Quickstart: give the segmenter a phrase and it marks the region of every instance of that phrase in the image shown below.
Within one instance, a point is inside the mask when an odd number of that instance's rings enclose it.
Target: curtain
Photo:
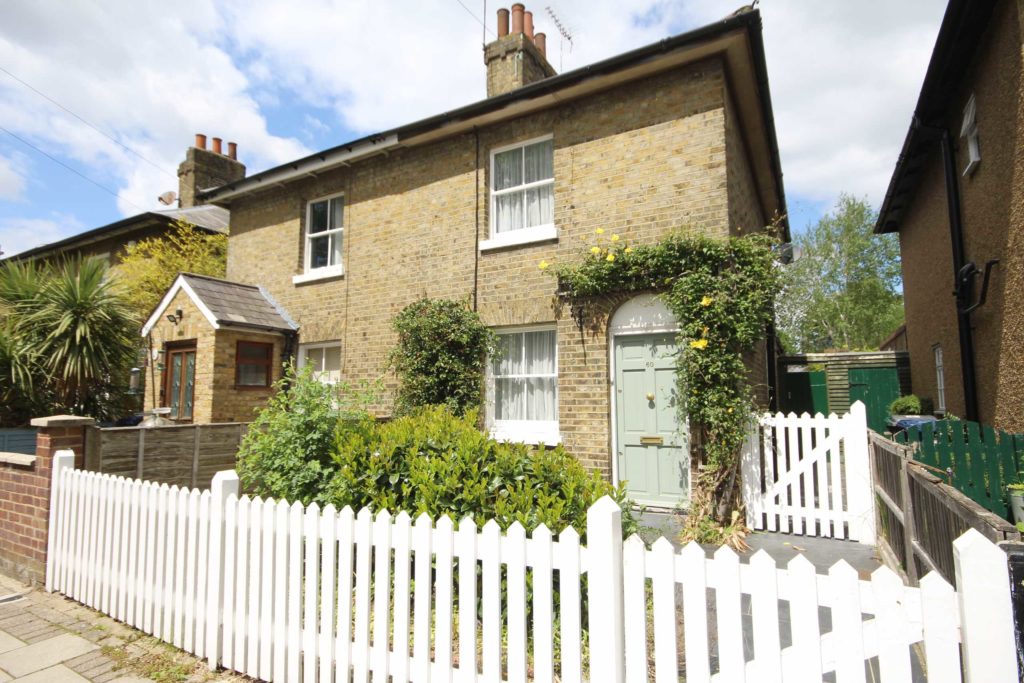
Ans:
[[[525,174],[525,184],[553,178],[553,145],[550,139],[524,148],[525,156],[524,162]]]
[[[494,224],[496,233],[503,233],[523,228],[523,193],[519,192],[511,193],[497,196],[495,204],[496,215]]]
[[[343,209],[344,203],[342,198],[330,200],[331,208],[331,215],[330,228],[335,229],[343,227]]]
[[[522,172],[523,158],[523,151],[521,147],[496,154],[494,158],[494,190],[500,190],[518,186],[523,184]]]
[[[525,223],[522,227],[531,227],[553,223],[553,185],[548,185],[525,190]]]
[[[534,420],[553,421],[557,419],[557,400],[556,355],[557,351],[555,330],[499,335],[499,348],[492,362],[492,371],[495,377],[495,420]]]

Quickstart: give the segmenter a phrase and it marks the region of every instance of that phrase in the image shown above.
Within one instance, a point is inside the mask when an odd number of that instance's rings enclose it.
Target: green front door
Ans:
[[[868,424],[869,428],[879,433],[885,432],[887,428],[886,424],[889,412],[888,407],[900,394],[900,388],[897,368],[863,368],[861,369],[850,369],[848,373],[850,396],[850,402],[861,401],[865,404]]]
[[[688,449],[685,428],[680,429],[678,418],[679,399],[676,384],[676,345],[672,334],[616,336],[614,344],[615,372],[616,451],[618,479],[625,482],[630,497],[640,503],[670,507],[688,504],[690,490]]]

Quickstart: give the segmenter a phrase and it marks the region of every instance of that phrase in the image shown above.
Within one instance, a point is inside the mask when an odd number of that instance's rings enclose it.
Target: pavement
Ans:
[[[39,588],[27,587],[15,579],[0,574],[0,683],[147,683],[151,681],[185,681],[192,683],[207,681],[244,681],[242,677],[225,672],[211,673],[203,662],[98,612],[56,594],[50,594]]]

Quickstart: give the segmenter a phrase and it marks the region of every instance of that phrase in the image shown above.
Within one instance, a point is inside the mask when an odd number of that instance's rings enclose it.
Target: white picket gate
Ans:
[[[883,567],[865,582],[844,562],[821,575],[801,556],[782,569],[761,552],[746,563],[725,547],[710,557],[695,543],[677,553],[664,538],[648,550],[637,536],[622,541],[621,512],[612,499],[602,499],[588,511],[586,548],[572,528],[557,535],[540,526],[529,538],[517,523],[503,534],[492,520],[480,529],[471,521],[394,516],[238,497],[234,472],[218,473],[211,491],[199,492],[73,469],[73,454],[62,451],[54,460],[47,586],[218,665],[271,681],[387,681],[620,683],[638,681],[716,683],[751,681],[821,681],[833,671],[836,681],[866,681],[866,667],[888,683],[910,683],[912,644],[922,644],[929,682],[1017,680],[1007,565],[1002,551],[972,530],[956,542],[958,594],[939,575],[929,575],[914,589]]]
[[[747,525],[753,529],[854,540],[867,544],[875,543],[875,514],[868,448],[868,432],[865,407],[859,400],[852,405],[849,413],[839,416],[765,414],[754,427],[744,446],[741,465]]]

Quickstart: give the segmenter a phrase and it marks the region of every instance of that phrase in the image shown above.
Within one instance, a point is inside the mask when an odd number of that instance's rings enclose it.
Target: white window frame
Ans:
[[[306,351],[316,349],[339,348],[339,374],[340,376],[341,341],[326,341],[328,342],[304,343],[300,343],[298,347],[298,361],[297,365],[300,370],[305,367],[307,363],[306,358]],[[332,385],[336,384],[336,381],[325,381],[317,377],[318,380],[325,384]],[[314,369],[314,373],[318,372]]]
[[[347,209],[344,204],[344,193],[337,193],[309,200],[306,206],[306,216],[304,228],[303,249],[304,272],[293,277],[293,283],[298,284],[328,278],[343,276],[344,242],[343,236],[345,216]],[[342,249],[339,263],[315,268],[311,267],[311,240],[325,237],[342,239],[342,240]],[[324,202],[328,202],[328,221],[332,215],[331,204],[335,200],[342,201],[343,211],[343,222],[341,227],[333,227],[315,234],[310,233],[312,210],[313,205]]]
[[[546,446],[555,446],[562,442],[558,419],[552,420],[496,420],[495,415],[495,383],[496,377],[493,373],[492,358],[488,357],[486,377],[487,382],[486,423],[491,437],[499,441],[524,443],[534,445],[542,443]],[[558,338],[557,325],[551,324],[497,328],[493,330],[497,335],[519,334],[542,331],[555,333],[555,366],[553,375],[515,375],[519,378],[532,377],[553,377],[555,381],[555,415],[558,416],[560,393],[559,383]]]
[[[936,376],[936,412],[942,413],[946,413],[945,391],[943,349],[939,343],[932,347]]]
[[[967,164],[964,169],[962,175],[966,177],[975,171],[981,160],[978,128],[977,123],[977,111],[975,95],[972,94],[965,105],[960,136],[965,139],[967,146]]]
[[[557,238],[556,226],[552,215],[552,222],[499,234],[495,232],[496,200],[498,196],[549,185],[554,186],[554,157],[552,161],[552,178],[519,185],[501,190],[495,190],[495,158],[498,154],[518,148],[523,148],[537,143],[553,140],[553,133],[542,136],[495,148],[490,151],[490,179],[488,188],[489,198],[489,238],[480,243],[480,250],[484,251],[535,242],[551,240]],[[552,158],[555,150],[552,147]]]

